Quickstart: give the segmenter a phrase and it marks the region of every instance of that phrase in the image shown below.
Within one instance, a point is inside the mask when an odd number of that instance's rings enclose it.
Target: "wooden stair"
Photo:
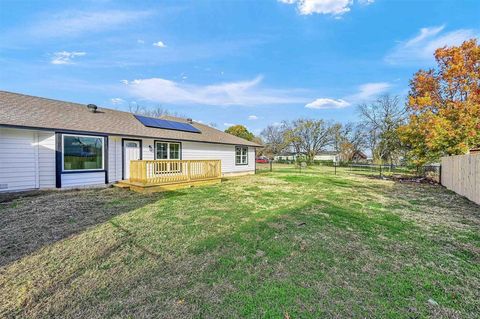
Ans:
[[[125,180],[119,181],[112,186],[127,189],[142,193],[149,193],[175,190],[188,188],[202,186],[211,185],[221,183],[221,178],[219,177],[217,178],[213,178],[200,180],[188,181],[160,184],[145,184],[134,182],[130,182],[129,180]]]

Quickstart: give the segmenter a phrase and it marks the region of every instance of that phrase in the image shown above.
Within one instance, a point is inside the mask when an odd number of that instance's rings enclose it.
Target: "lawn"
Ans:
[[[299,172],[286,168],[256,175],[229,179],[219,185],[144,196],[120,189],[85,190],[37,193],[24,197],[4,198],[0,206],[0,317],[122,318],[161,317],[171,318],[214,317],[317,318],[322,317],[387,318],[478,318],[480,310],[480,207],[439,186],[413,183],[399,183],[341,171],[336,176],[320,167]]]

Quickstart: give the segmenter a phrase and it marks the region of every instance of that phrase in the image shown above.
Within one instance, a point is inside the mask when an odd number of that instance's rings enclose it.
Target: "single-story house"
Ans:
[[[240,138],[188,119],[166,116],[160,119],[150,118],[112,109],[61,101],[15,93],[0,91],[0,191],[14,191],[34,189],[63,188],[80,187],[107,184],[129,179],[131,174],[130,165],[148,160],[164,160],[192,162],[199,160],[211,160],[220,164],[213,169],[220,175],[254,174],[255,170],[255,155],[258,144]],[[179,164],[169,164],[167,175],[176,178],[170,172],[187,171]],[[196,168],[189,169],[189,176],[207,167],[201,163]],[[155,163],[149,174],[163,169]],[[147,174],[144,170],[138,174]]]
[[[317,161],[331,161],[335,163],[337,163],[340,159],[340,155],[338,152],[330,151],[326,151],[315,155],[314,160]]]
[[[279,154],[274,156],[274,161],[295,161],[299,155],[297,153],[293,152],[283,152]]]

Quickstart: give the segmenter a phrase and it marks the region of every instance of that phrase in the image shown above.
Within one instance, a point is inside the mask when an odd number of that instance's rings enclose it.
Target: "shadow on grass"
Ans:
[[[65,191],[45,191],[27,192],[4,195],[0,198],[0,266],[4,266],[25,256],[47,245],[83,231],[87,228],[107,221],[113,217],[138,209],[163,198],[182,195],[181,191],[177,192],[150,194],[141,194],[117,188],[108,188],[106,189],[89,189]]]

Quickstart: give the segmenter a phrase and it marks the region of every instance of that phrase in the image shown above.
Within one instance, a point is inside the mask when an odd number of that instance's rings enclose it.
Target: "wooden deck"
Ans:
[[[130,162],[130,178],[119,182],[114,186],[125,188],[140,192],[153,192],[173,190],[197,186],[215,184],[221,182],[221,160],[137,160]]]

